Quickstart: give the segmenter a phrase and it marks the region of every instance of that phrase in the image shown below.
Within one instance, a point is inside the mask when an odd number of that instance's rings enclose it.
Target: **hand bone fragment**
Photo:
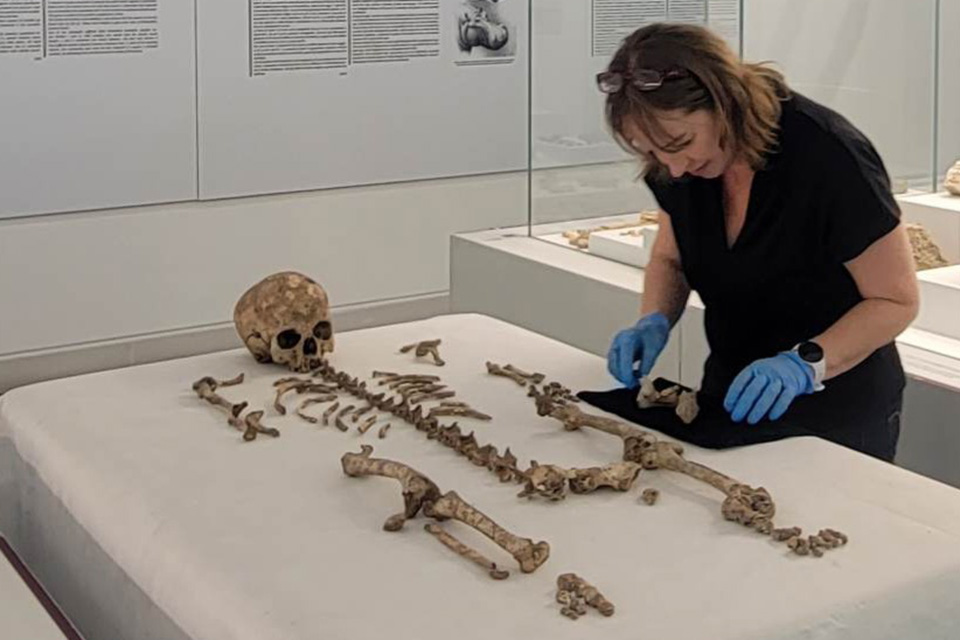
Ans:
[[[565,592],[571,594],[572,596],[581,598],[590,606],[596,609],[603,615],[608,617],[613,615],[615,611],[614,605],[610,602],[592,585],[576,574],[572,573],[566,573],[558,576],[557,583],[558,592]]]
[[[400,353],[406,353],[415,349],[414,355],[418,358],[424,357],[429,355],[433,358],[433,362],[438,366],[444,366],[445,363],[440,356],[438,348],[441,343],[441,339],[433,339],[406,345],[400,348]]]
[[[275,428],[264,427],[260,422],[264,412],[262,411],[252,411],[247,414],[244,419],[246,427],[243,436],[244,440],[254,440],[259,432],[274,437],[280,437],[280,432]]]
[[[646,488],[642,493],[641,497],[644,503],[651,506],[655,504],[659,496],[659,490],[652,488]]]

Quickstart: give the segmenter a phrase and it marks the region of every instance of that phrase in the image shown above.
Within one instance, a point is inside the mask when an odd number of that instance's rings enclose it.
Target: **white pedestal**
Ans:
[[[917,318],[913,324],[914,327],[955,339],[960,341],[960,265],[951,266],[918,272],[918,278],[920,289],[920,310]]]

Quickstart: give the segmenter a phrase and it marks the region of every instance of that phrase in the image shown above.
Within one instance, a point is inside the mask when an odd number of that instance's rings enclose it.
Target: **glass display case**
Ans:
[[[884,162],[913,243],[922,293],[922,311],[913,327],[960,341],[960,163],[960,133],[960,77],[960,42],[946,26],[960,24],[960,3],[931,0],[837,0],[641,1],[629,3],[599,0],[531,0],[529,236],[577,252],[643,269],[657,232],[655,199],[639,177],[640,165],[617,145],[604,125],[603,96],[594,82],[625,35],[649,22],[668,21],[702,23],[720,34],[743,59],[774,63],[793,89],[843,114],[870,139]],[[955,181],[957,196],[946,189]]]

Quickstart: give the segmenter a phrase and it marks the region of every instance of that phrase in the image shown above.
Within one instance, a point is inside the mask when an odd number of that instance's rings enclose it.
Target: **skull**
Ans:
[[[296,372],[308,372],[324,354],[334,350],[333,330],[329,315],[329,304],[326,292],[317,282],[299,273],[288,271],[268,276],[250,288],[241,297],[234,308],[234,323],[239,336],[258,362],[281,364]]]

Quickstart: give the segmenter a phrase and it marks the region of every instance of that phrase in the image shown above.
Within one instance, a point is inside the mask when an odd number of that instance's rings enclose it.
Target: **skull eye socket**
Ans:
[[[321,340],[329,340],[332,335],[332,327],[330,322],[326,321],[320,321],[315,326],[313,330],[313,336]]]
[[[299,333],[293,329],[289,329],[283,331],[277,335],[277,343],[280,348],[285,350],[294,348],[300,341],[301,337]]]

